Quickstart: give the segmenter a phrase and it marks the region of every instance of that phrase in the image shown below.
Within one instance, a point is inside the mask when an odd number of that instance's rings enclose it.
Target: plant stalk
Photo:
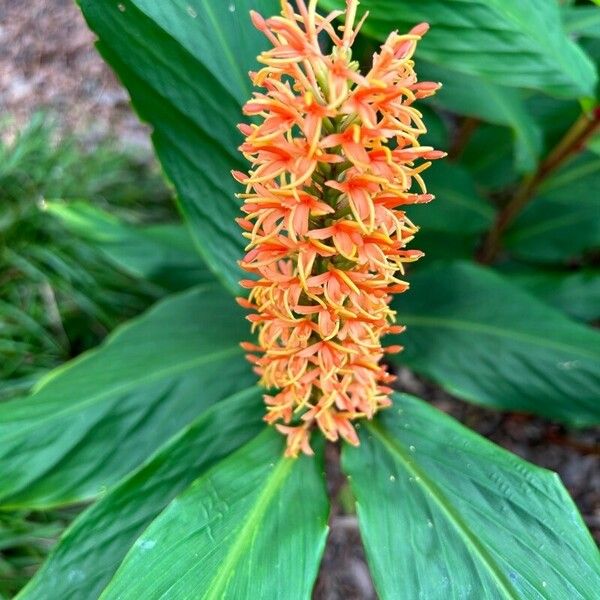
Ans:
[[[487,236],[477,257],[478,261],[483,264],[489,264],[493,262],[501,248],[502,236],[508,227],[523,209],[533,198],[541,183],[574,155],[583,149],[590,137],[600,129],[600,108],[596,108],[591,115],[587,113],[582,114],[537,169],[534,173],[525,177],[513,197],[499,213],[493,226]]]
[[[457,160],[462,154],[480,123],[479,119],[470,117],[466,117],[459,126],[455,140],[448,153],[448,158],[451,160]]]

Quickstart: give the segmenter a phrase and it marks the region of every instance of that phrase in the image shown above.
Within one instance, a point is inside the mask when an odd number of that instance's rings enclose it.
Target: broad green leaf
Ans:
[[[567,7],[562,10],[562,15],[564,26],[566,31],[577,35],[583,37],[600,38],[600,9],[589,5],[583,6]]]
[[[589,37],[587,38],[580,38],[579,44],[590,58],[595,65],[600,65],[600,38],[596,37],[593,38]],[[587,101],[583,103],[586,108],[591,109],[593,108],[593,102]],[[596,99],[598,96],[598,91],[596,94]]]
[[[391,338],[390,343],[402,343],[407,350],[393,359],[436,381],[450,392],[466,400],[500,409],[532,412],[573,425],[600,424],[600,333],[570,320],[492,271],[472,264],[456,262],[436,264],[411,276],[411,289],[394,300],[393,307],[397,312],[397,322],[408,325],[407,333]]]
[[[327,533],[328,502],[323,478],[322,453],[316,458],[304,456],[296,460],[283,457],[283,437],[269,428],[195,482],[172,502],[138,539],[102,596],[102,600],[119,599],[159,600],[242,598],[279,598],[308,599],[316,576]]]
[[[579,202],[586,199],[579,197],[585,195],[596,189],[600,182],[600,158],[593,153],[586,151],[573,160],[567,163],[559,170],[545,181],[539,188],[539,195],[544,198],[550,200],[561,200],[565,203],[564,196],[569,192],[575,196]]]
[[[528,463],[491,443],[419,399],[405,395],[395,395],[394,407],[362,428],[360,448],[344,447],[343,466],[355,495],[361,532],[374,581],[381,600],[412,599],[442,600],[458,598],[529,600],[548,599],[591,600],[600,588],[600,555],[575,506],[556,474]]]
[[[591,59],[598,69],[600,62],[600,22],[598,16],[598,10],[591,7],[578,7],[580,11],[575,11],[571,9],[574,14],[571,21],[568,24],[569,28],[581,47]],[[600,0],[590,0],[599,6],[600,6]],[[598,87],[596,90],[596,98],[598,98]]]
[[[422,64],[419,71],[420,80],[443,81],[443,86],[430,102],[434,104],[461,115],[471,116],[495,124],[509,127],[514,135],[516,152],[516,169],[521,172],[531,171],[536,167],[541,152],[542,138],[540,129],[527,111],[521,94],[518,90],[505,87],[479,79],[477,77],[454,71],[439,66]],[[493,147],[488,150],[493,153]]]
[[[90,28],[99,36],[98,49],[126,86],[141,118],[153,127],[153,142],[166,174],[175,186],[181,207],[190,224],[192,233],[208,267],[233,291],[237,291],[241,272],[236,263],[243,254],[244,241],[234,220],[240,208],[233,195],[239,190],[229,171],[247,167],[236,148],[242,140],[235,126],[242,120],[241,105],[251,95],[247,71],[255,68],[257,55],[267,42],[251,25],[249,14],[251,8],[268,14],[277,12],[276,0],[235,0],[215,2],[211,0],[173,0],[166,2],[151,0],[129,0],[117,1],[78,0]]]
[[[196,284],[209,282],[214,280],[212,273],[206,269],[193,243],[188,231],[183,225],[177,224],[134,226],[124,222],[112,215],[86,202],[52,202],[47,204],[49,212],[61,220],[70,231],[98,247],[111,262],[121,269],[135,276],[152,282],[172,291],[179,291]]]
[[[395,0],[362,0],[361,9],[371,11],[364,28],[365,33],[383,41],[391,30],[405,31],[421,21],[430,22],[431,30],[420,45],[417,57],[469,74],[478,75],[492,82],[511,87],[535,88],[562,97],[593,96],[597,76],[594,66],[579,47],[571,40],[563,29],[557,1],[542,0],[420,0],[416,2],[399,2]],[[341,8],[344,4],[343,0],[325,0],[321,3],[327,8]],[[478,88],[471,93],[478,94]]]
[[[530,95],[526,100],[525,106],[527,112],[541,130],[543,134],[544,142],[543,154],[546,155],[552,151],[572,126],[582,114],[582,108],[580,103],[576,100],[566,100],[549,97],[543,94],[536,93]]]
[[[407,207],[407,215],[421,229],[412,245],[424,251],[429,258],[465,258],[473,255],[480,235],[493,223],[494,210],[479,194],[472,179],[467,171],[456,164],[441,161],[434,163],[423,175],[429,191],[437,197],[432,203]]]
[[[46,591],[51,591],[53,597],[63,600],[98,597],[115,572],[127,552],[142,532],[173,498],[209,468],[253,437],[264,427],[261,418],[264,411],[260,391],[256,388],[251,388],[220,402],[205,412],[168,442],[146,463],[112,489],[95,504],[84,512],[65,533],[40,570],[18,597],[22,600],[43,598]]]
[[[531,200],[505,237],[506,245],[514,256],[530,260],[548,263],[568,263],[579,258],[589,250],[600,248],[600,210],[597,193],[600,188],[600,157],[590,151],[585,153],[565,166],[540,186],[537,197]]]
[[[255,380],[237,343],[245,331],[243,313],[221,288],[203,286],[165,300],[142,316],[117,329],[99,349],[85,354],[41,379],[32,396],[0,404],[0,507],[39,507],[76,502],[95,497],[141,463],[170,437],[218,400],[252,384]]]
[[[514,142],[511,132],[506,127],[480,123],[470,137],[466,146],[460,157],[460,164],[467,169],[479,188],[489,193],[501,190],[523,178],[515,169],[515,163],[513,154]]]
[[[586,270],[571,272],[548,270],[540,270],[521,268],[511,268],[507,274],[511,281],[552,306],[577,319],[590,322],[600,319],[600,273],[596,270]]]

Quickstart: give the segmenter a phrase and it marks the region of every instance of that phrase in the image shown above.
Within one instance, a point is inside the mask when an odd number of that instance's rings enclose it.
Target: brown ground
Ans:
[[[129,109],[127,95],[95,52],[92,34],[88,31],[78,10],[71,0],[30,0],[26,3],[15,0],[0,0],[0,103],[2,117],[13,116],[12,132],[18,131],[34,112],[43,108],[55,113],[64,129],[77,132],[91,142],[109,134],[116,134],[123,144],[149,147],[148,133]],[[421,381],[408,372],[402,372],[399,380],[402,389],[428,399],[440,408],[487,437],[530,461],[558,472],[596,537],[600,540],[600,432],[596,431],[566,432],[562,427],[537,418],[487,411],[453,399],[438,388]],[[354,516],[341,514],[339,506],[334,506],[331,523],[331,533],[315,595],[320,600],[367,600],[375,598]],[[338,490],[342,480],[335,466],[334,450],[330,449],[332,491]]]
[[[92,143],[110,133],[116,133],[127,144],[150,148],[147,130],[130,110],[127,94],[98,55],[93,45],[94,40],[73,0],[0,0],[0,118],[12,117],[10,132],[18,131],[37,110],[48,110],[59,117],[59,125],[84,137]]]

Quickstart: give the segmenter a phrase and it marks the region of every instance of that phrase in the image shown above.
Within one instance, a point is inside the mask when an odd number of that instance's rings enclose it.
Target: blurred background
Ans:
[[[177,213],[172,195],[153,156],[149,133],[131,110],[127,95],[93,47],[94,38],[71,0],[30,0],[26,6],[13,0],[0,0],[0,402],[28,392],[42,374],[97,344],[120,323],[136,315],[173,288],[167,275],[153,272],[143,245],[161,239],[175,253],[179,242],[173,236]],[[399,369],[399,388],[427,399],[477,431],[528,460],[558,472],[595,536],[600,540],[600,435],[598,429],[568,430],[563,426],[533,416],[489,411],[455,399],[408,369]],[[475,108],[471,114],[454,114],[451,100],[436,113],[429,107],[432,142],[468,163],[479,177],[477,185],[502,187],[502,173],[512,174],[512,142],[509,124],[485,123]],[[11,598],[33,573],[79,508],[44,512],[0,514],[0,598]],[[354,515],[343,514],[343,505],[334,519],[323,568],[315,593],[318,598],[374,598]],[[527,106],[548,121],[570,117],[548,99],[535,99]],[[599,54],[600,39],[589,36],[589,52]],[[587,256],[585,267],[597,265],[597,255]],[[463,92],[475,93],[465,75]],[[489,136],[495,140],[494,155],[489,152]],[[507,165],[505,172],[492,168],[499,163]],[[565,299],[577,309],[578,299]],[[444,73],[434,72],[435,78],[444,79]],[[535,293],[535,277],[528,283]]]

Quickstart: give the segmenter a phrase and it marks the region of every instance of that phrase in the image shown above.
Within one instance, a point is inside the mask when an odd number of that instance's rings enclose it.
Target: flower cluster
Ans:
[[[287,436],[287,455],[310,454],[309,435],[315,424],[330,441],[340,437],[355,445],[359,443],[352,421],[362,417],[370,418],[389,403],[391,376],[381,362],[384,354],[402,350],[400,346],[381,348],[381,336],[404,330],[394,324],[395,314],[389,307],[391,294],[405,291],[404,263],[416,261],[423,253],[406,248],[418,229],[406,216],[402,206],[431,200],[420,174],[443,153],[419,144],[418,136],[426,131],[420,112],[412,106],[415,100],[432,95],[440,84],[417,81],[412,58],[417,42],[429,27],[422,23],[403,36],[393,32],[375,56],[369,73],[361,74],[350,49],[364,19],[355,26],[358,0],[347,0],[346,10],[323,16],[316,12],[316,0],[297,0],[297,14],[288,1],[282,1],[282,15],[266,19],[252,11],[253,22],[273,46],[257,58],[264,68],[250,75],[255,86],[262,87],[244,107],[244,112],[256,122],[239,126],[246,139],[240,149],[253,166],[248,174],[234,172],[234,177],[247,188],[242,197],[244,217],[237,220],[249,242],[241,266],[256,277],[240,283],[251,292],[238,302],[253,312],[248,317],[258,335],[258,344],[243,343],[263,385],[277,392],[266,396],[267,420]],[[333,49],[326,55],[320,47],[327,36]],[[333,21],[345,13],[345,23],[336,29]]]

